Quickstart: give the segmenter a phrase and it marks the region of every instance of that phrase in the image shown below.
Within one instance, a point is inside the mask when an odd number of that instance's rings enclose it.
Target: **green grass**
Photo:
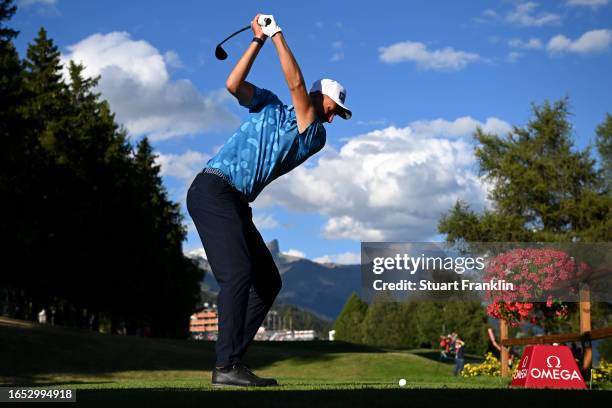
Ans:
[[[452,376],[452,362],[440,362],[435,352],[424,350],[401,351],[380,349],[333,342],[256,342],[250,348],[245,362],[259,374],[277,378],[282,386],[266,389],[213,389],[210,385],[210,368],[214,362],[214,343],[105,335],[72,329],[44,326],[0,317],[0,382],[4,385],[67,387],[77,389],[78,401],[104,406],[116,402],[132,402],[154,406],[228,404],[235,406],[363,406],[413,403],[417,406],[434,406],[474,404],[478,405],[511,406],[523,405],[538,401],[538,406],[567,406],[591,402],[599,404],[612,401],[612,393],[608,391],[583,392],[551,390],[517,390],[508,388],[508,382],[500,378],[456,378]],[[407,379],[407,386],[402,388],[397,384],[400,378]]]

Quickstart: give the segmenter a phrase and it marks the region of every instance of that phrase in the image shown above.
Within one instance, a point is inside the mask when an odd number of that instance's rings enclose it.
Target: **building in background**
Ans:
[[[258,341],[310,341],[318,339],[317,331],[313,330],[294,330],[292,316],[287,316],[281,317],[279,313],[275,310],[270,310],[262,325],[258,330],[254,339]],[[191,338],[197,340],[216,340],[218,336],[218,314],[216,304],[210,305],[206,302],[203,307],[191,315],[189,327]]]
[[[208,303],[205,303],[203,308],[191,315],[189,330],[192,338],[199,340],[216,340],[218,333],[218,313],[216,304],[209,305]]]

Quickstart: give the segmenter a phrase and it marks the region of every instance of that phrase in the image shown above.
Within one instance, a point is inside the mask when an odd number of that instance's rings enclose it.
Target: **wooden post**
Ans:
[[[589,286],[586,284],[580,284],[579,301],[580,332],[582,337],[585,333],[591,333],[591,313],[590,290]],[[592,348],[591,341],[590,339],[583,344],[583,361],[582,368],[584,372],[590,372],[592,364]]]
[[[504,319],[500,319],[500,339],[501,351],[500,355],[501,363],[501,377],[508,377],[509,373],[508,366],[509,352],[508,347],[504,345],[504,340],[508,340],[508,322]]]

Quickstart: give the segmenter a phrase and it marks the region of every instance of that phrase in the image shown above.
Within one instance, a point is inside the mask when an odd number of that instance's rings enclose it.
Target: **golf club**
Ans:
[[[215,53],[216,58],[220,60],[224,60],[226,59],[228,55],[226,51],[222,48],[222,46],[226,41],[240,33],[247,30],[252,27],[251,26],[250,24],[233,33],[226,38],[216,46]],[[270,24],[272,19],[266,18],[265,21],[266,26]]]

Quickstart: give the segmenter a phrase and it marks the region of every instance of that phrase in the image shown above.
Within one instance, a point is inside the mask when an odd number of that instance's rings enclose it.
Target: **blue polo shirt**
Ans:
[[[247,107],[253,115],[236,130],[214,157],[208,161],[206,167],[216,168],[226,175],[237,190],[243,193],[249,202],[253,202],[267,184],[298,166],[311,156],[323,148],[326,141],[326,131],[318,117],[300,134],[298,130],[296,117],[293,105],[285,106],[274,93],[266,89],[255,87],[254,95]]]

